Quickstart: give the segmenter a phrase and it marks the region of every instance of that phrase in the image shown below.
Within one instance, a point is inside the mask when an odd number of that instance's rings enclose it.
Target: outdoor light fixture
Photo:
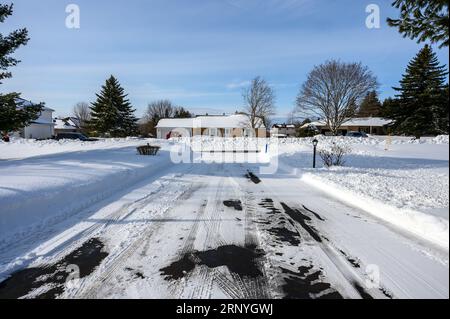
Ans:
[[[316,138],[312,141],[313,145],[313,168],[316,168],[316,149],[318,144],[318,140]]]

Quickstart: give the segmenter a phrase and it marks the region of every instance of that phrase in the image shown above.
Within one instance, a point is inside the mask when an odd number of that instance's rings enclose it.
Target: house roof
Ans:
[[[293,124],[275,124],[271,127],[274,128],[295,128],[295,125]]]
[[[23,106],[28,106],[26,107],[33,106],[38,105],[30,101],[26,100],[22,98],[15,98],[15,100],[16,104],[20,104],[19,103]],[[46,111],[50,111],[52,112],[56,111],[52,109],[44,106],[42,110]]]
[[[157,128],[251,128],[249,117],[247,115],[239,114],[233,114],[235,115],[223,116],[199,116],[195,118],[177,118],[161,119],[158,123]],[[261,128],[265,128],[265,127],[260,118],[257,125]]]
[[[29,124],[43,125],[52,126],[54,126],[54,123],[42,120],[35,120],[37,121],[33,121]]]
[[[75,123],[74,119],[70,118],[55,118],[53,121],[55,125],[54,129],[78,129],[78,125]]]
[[[392,123],[392,120],[386,119],[379,117],[368,117],[364,118],[352,118],[343,123],[342,126],[350,126],[371,127],[382,127],[391,123]],[[317,127],[322,127],[327,126],[326,122],[322,120],[313,122],[304,125],[300,128]]]

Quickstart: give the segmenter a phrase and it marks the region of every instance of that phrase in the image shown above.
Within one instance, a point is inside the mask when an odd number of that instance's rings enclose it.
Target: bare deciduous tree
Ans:
[[[174,116],[175,110],[176,108],[173,103],[169,100],[157,100],[148,104],[148,106],[145,115],[146,120],[150,121],[153,120],[158,120],[162,118],[169,118]]]
[[[182,107],[175,106],[170,100],[164,99],[162,100],[157,100],[149,103],[146,111],[144,115],[144,120],[141,126],[141,132],[145,135],[151,134],[156,136],[156,126],[159,120],[165,118],[188,118],[193,116],[189,111]]]
[[[88,123],[91,119],[91,110],[89,104],[85,102],[80,102],[75,105],[73,109],[73,113],[74,117],[78,120],[79,123],[81,128],[83,128],[83,129],[87,127]]]
[[[243,95],[245,106],[244,111],[249,117],[252,129],[260,128],[264,124],[267,128],[270,123],[270,118],[275,112],[275,95],[273,90],[268,84],[265,80],[258,76],[253,80],[248,88],[244,90]],[[263,121],[261,124],[261,120]]]
[[[302,86],[297,97],[296,105],[296,111],[302,113],[307,117],[324,119],[328,127],[333,135],[337,135],[339,127],[347,120],[355,114],[357,107],[369,91],[376,90],[378,86],[377,79],[369,69],[360,63],[345,63],[334,60],[330,60],[316,67],[310,72],[306,81]]]

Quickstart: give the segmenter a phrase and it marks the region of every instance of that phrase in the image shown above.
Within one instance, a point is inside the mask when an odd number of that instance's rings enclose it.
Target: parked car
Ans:
[[[361,132],[351,131],[346,134],[347,137],[355,137],[359,138],[361,137],[365,138],[369,136],[364,132]]]
[[[68,132],[66,133],[58,133],[55,139],[57,140],[66,139],[76,140],[87,141],[98,141],[98,139],[92,138],[90,138],[81,133],[72,132]]]

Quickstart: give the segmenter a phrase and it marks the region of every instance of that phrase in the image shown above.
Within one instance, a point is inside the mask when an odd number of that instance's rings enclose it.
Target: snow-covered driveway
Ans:
[[[448,252],[418,241],[352,207],[346,205],[309,186],[288,172],[264,176],[259,175],[258,167],[250,164],[174,164],[161,168],[159,172],[141,181],[124,194],[105,198],[85,212],[77,223],[61,224],[60,230],[42,240],[17,244],[17,249],[0,251],[0,277],[27,266],[0,284],[0,297],[125,298],[400,298],[449,298]],[[80,280],[66,283],[67,273],[79,271]]]

